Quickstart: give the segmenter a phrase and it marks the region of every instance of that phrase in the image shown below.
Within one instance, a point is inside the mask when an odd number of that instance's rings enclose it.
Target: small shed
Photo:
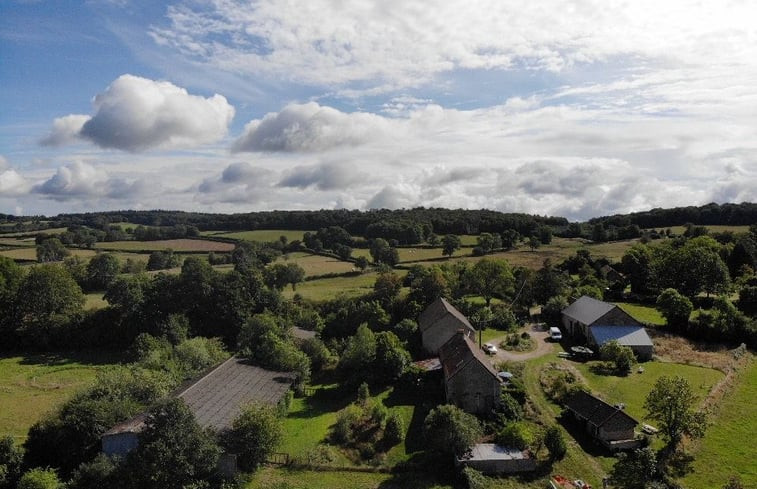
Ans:
[[[580,390],[571,394],[565,401],[565,409],[572,414],[574,418],[582,424],[588,433],[607,448],[611,450],[615,450],[636,448],[640,444],[635,438],[635,428],[639,422],[619,408],[611,405],[600,399],[584,391]]]
[[[642,326],[612,326],[598,325],[590,327],[590,342],[597,346],[601,346],[610,341],[615,340],[621,345],[630,347],[640,360],[651,360],[654,350],[654,346],[652,341]]]
[[[474,445],[471,449],[470,453],[462,457],[456,457],[456,465],[461,466],[468,466],[481,472],[487,474],[500,474],[524,472],[532,471],[536,469],[536,460],[531,456],[530,452],[488,443]]]

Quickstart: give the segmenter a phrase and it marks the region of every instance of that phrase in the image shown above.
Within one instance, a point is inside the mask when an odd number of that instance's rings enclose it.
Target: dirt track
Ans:
[[[549,339],[548,329],[544,326],[537,324],[530,324],[517,331],[519,332],[528,331],[537,347],[532,351],[522,353],[506,351],[499,348],[497,354],[492,357],[492,361],[500,361],[504,360],[511,361],[523,361],[539,357],[551,353],[554,349],[553,343]],[[506,335],[491,340],[491,343],[497,345],[506,338]]]

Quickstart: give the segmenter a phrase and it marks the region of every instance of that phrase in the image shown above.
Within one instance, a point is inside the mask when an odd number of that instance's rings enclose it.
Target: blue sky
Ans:
[[[513,1],[289,2],[281,0],[65,1],[5,0],[0,11],[0,212],[21,214],[159,208],[221,212],[285,209],[445,206],[560,215],[573,219],[666,206],[757,200],[757,26],[757,7],[747,1]]]

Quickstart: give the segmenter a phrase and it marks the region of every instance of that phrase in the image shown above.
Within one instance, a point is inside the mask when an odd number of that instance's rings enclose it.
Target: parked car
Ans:
[[[492,355],[496,354],[498,350],[496,346],[490,343],[485,343],[483,346],[484,351],[488,354]]]
[[[562,339],[562,335],[560,329],[556,327],[550,327],[549,330],[550,338],[554,341],[559,341]]]

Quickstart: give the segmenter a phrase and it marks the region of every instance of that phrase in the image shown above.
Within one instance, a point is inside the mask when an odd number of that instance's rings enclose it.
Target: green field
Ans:
[[[757,362],[753,358],[749,367],[740,374],[738,384],[735,389],[724,397],[713,417],[705,436],[691,452],[696,457],[693,465],[694,471],[682,480],[686,488],[695,489],[721,488],[731,475],[740,475],[744,488],[757,487],[757,460],[755,456],[755,440],[757,440],[757,408],[755,404],[757,397]]]
[[[289,242],[296,240],[302,240],[305,231],[291,230],[255,230],[251,231],[239,231],[231,232],[215,231],[203,232],[202,235],[215,236],[226,238],[250,241],[270,242],[279,240],[281,236],[285,236]]]
[[[658,326],[662,326],[666,324],[666,320],[664,318],[656,308],[650,306],[646,306],[638,304],[615,302],[622,310],[626,312],[639,322]]]
[[[100,309],[108,306],[108,302],[103,298],[104,294],[99,292],[93,292],[84,295],[86,300],[84,307],[85,310],[89,310]]]
[[[211,252],[229,252],[234,249],[234,245],[230,243],[206,240],[192,239],[172,239],[170,240],[144,241],[120,241],[96,243],[95,247],[102,250],[125,251],[134,251],[138,250],[155,251],[170,249],[176,251]]]
[[[0,238],[0,245],[6,246],[21,247],[35,247],[36,243],[34,238]]]
[[[579,370],[586,380],[591,390],[601,395],[604,400],[611,404],[624,403],[629,414],[641,422],[646,414],[643,408],[644,401],[656,380],[663,376],[679,376],[688,380],[695,394],[703,401],[714,385],[724,377],[723,373],[717,370],[701,367],[672,363],[653,361],[642,363],[644,373],[637,373],[636,369],[627,376],[603,375],[595,373],[592,369],[603,362],[591,361],[586,363],[570,362]]]
[[[745,233],[749,231],[749,226],[745,225],[742,226],[738,225],[707,225],[705,226],[711,233],[724,232],[729,231],[735,233]],[[673,233],[677,235],[681,235],[685,232],[686,228],[683,226],[671,226],[670,228]],[[651,229],[664,230],[668,228],[649,228]]]
[[[20,248],[4,250],[0,251],[0,255],[10,258],[14,260],[25,261],[37,261],[36,251],[36,247],[30,247],[28,248]]]
[[[296,291],[292,291],[291,287],[286,288],[283,292],[284,297],[291,298],[296,293],[307,299],[317,301],[333,299],[339,295],[343,295],[347,297],[355,297],[372,292],[375,281],[378,273],[362,273],[364,274],[319,279],[306,281],[297,285]]]
[[[101,366],[114,362],[110,355],[99,353],[73,353],[69,355],[63,354],[32,354],[25,356],[0,356],[0,435],[11,435],[20,440],[26,437],[29,427],[50,411],[70,397],[77,389],[87,386],[94,380],[97,371]]]
[[[442,255],[442,248],[397,248],[401,263],[419,262],[431,260],[439,260],[446,261],[447,257]],[[460,248],[453,253],[453,258],[460,257],[470,253],[469,249]]]
[[[345,273],[355,270],[355,266],[352,262],[347,262],[331,257],[324,256],[301,252],[296,252],[284,255],[277,260],[277,263],[295,263],[302,267],[305,271],[306,276],[320,275],[334,273]]]

